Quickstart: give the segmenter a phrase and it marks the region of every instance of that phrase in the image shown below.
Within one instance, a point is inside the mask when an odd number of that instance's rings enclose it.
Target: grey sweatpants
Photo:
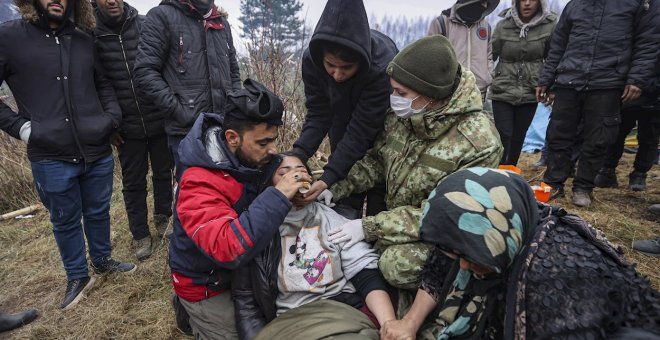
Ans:
[[[190,322],[195,338],[204,340],[208,339],[213,340],[217,339],[222,340],[231,340],[238,339],[238,334],[236,330],[233,300],[229,291],[226,291],[218,295],[195,303],[188,302],[181,298],[180,301],[188,313],[190,318]]]

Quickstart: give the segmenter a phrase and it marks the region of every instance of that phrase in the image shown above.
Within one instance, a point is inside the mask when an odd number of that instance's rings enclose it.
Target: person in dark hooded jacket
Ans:
[[[278,231],[292,205],[290,201],[300,188],[312,181],[309,175],[300,171],[288,172],[276,186],[269,186],[271,177],[280,162],[275,143],[282,120],[283,106],[281,100],[261,84],[249,79],[244,82],[244,89],[229,93],[223,114],[201,113],[190,132],[181,143],[181,161],[187,168],[180,183],[169,252],[169,262],[176,299],[186,311],[195,337],[203,339],[237,339],[230,281],[231,272],[243,266],[266,248]]]
[[[35,184],[41,200],[49,212],[55,239],[57,243],[68,281],[61,308],[66,309],[74,307],[96,280],[89,275],[85,246],[87,242],[93,270],[97,273],[132,272],[137,268],[134,264],[118,262],[111,257],[112,248],[110,238],[110,202],[112,191],[114,161],[110,144],[110,135],[120,126],[121,112],[111,84],[107,81],[95,57],[92,37],[89,33],[95,23],[91,4],[85,0],[15,0],[23,18],[0,24],[0,83],[6,81],[16,100],[19,112],[0,102],[0,129],[25,142]]]
[[[377,135],[383,130],[391,89],[385,69],[398,51],[394,42],[387,36],[369,28],[365,9],[362,0],[329,0],[318,23],[303,57],[302,72],[305,89],[307,113],[300,136],[293,145],[293,152],[305,162],[316,152],[324,137],[328,135],[332,152],[320,180],[316,181],[306,196],[307,203],[314,200],[326,189],[346,177],[353,164],[364,156],[367,150],[372,147]],[[345,212],[351,218],[360,218],[364,195],[355,195],[337,204],[353,210],[353,214]],[[377,193],[385,190],[381,188],[374,191],[368,198],[368,214],[374,214],[385,208]]]
[[[178,146],[201,112],[219,112],[224,108],[226,93],[240,88],[240,74],[230,27],[227,18],[228,14],[214,4],[212,0],[163,0],[159,5],[148,12],[141,32],[134,72],[136,85],[141,95],[154,104],[165,116],[165,130],[167,134],[169,147],[175,163],[177,182],[184,170],[179,160]]]
[[[163,237],[167,230],[172,212],[172,174],[173,162],[168,149],[164,126],[164,114],[142,96],[138,96],[133,77],[133,67],[144,16],[138,14],[137,10],[121,0],[95,0],[97,24],[94,30],[95,44],[99,58],[103,65],[105,73],[112,83],[117,95],[119,104],[122,110],[122,123],[118,132],[113,137],[112,142],[118,149],[122,172],[122,189],[130,230],[133,237],[137,260],[143,260],[151,255],[152,242],[148,224],[147,193],[147,174],[151,162],[154,203],[154,223],[159,236]]]

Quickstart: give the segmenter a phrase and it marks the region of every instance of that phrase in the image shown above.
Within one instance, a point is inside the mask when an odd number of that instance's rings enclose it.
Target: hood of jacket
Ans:
[[[411,116],[409,119],[410,126],[418,138],[423,139],[436,139],[441,136],[449,129],[453,127],[459,120],[463,119],[463,115],[472,113],[481,112],[483,109],[481,94],[476,84],[476,79],[473,73],[465,68],[462,69],[459,85],[447,103],[440,107],[421,114]]]
[[[362,60],[361,64],[360,73],[367,71],[371,64],[372,59],[371,52],[371,34],[368,22],[366,11],[362,0],[328,0],[323,12],[318,22],[309,44],[309,48],[312,59],[318,67],[323,68],[322,55],[323,44],[328,41],[345,46],[359,54]]]
[[[279,165],[281,161],[280,157],[274,157],[270,164],[263,169],[258,169],[247,167],[241,164],[237,158],[228,148],[223,137],[223,127],[224,115],[215,113],[200,113],[189,133],[186,136],[181,142],[179,148],[179,154],[181,159],[181,163],[189,167],[201,167],[209,169],[224,170],[241,182],[250,181],[264,174],[264,169],[268,175],[273,172]]]
[[[194,6],[190,0],[162,0],[159,5],[169,5],[177,8],[187,15],[198,17],[196,16],[202,16],[204,15],[196,11]],[[211,7],[216,9],[218,15],[223,17],[228,18],[228,13],[222,8],[217,6],[213,3]]]
[[[442,13],[448,15],[449,19],[466,24],[473,24],[482,20],[496,9],[499,4],[500,0],[487,0],[487,6],[482,14],[480,19],[471,22],[464,19],[457,13],[457,9],[467,6],[473,5],[481,2],[481,0],[459,0],[450,8]]]
[[[87,0],[70,0],[67,6],[74,6],[73,11],[70,15],[69,19],[73,21],[76,26],[84,31],[89,32],[95,27],[95,19],[91,3]],[[28,0],[15,0],[14,2],[18,9],[23,19],[36,25],[43,26],[42,17],[35,6],[34,1]]]
[[[535,16],[527,23],[525,23],[521,20],[519,12],[519,5],[520,1],[514,0],[514,6],[506,9],[499,14],[500,17],[505,18],[510,18],[520,30],[520,37],[525,37],[529,29],[538,25],[544,22],[548,19],[552,21],[556,20],[557,16],[550,9],[549,5],[548,0],[540,0],[540,6],[539,10]]]
[[[97,19],[96,26],[94,29],[95,34],[100,35],[100,34],[113,33],[117,26],[121,26],[128,22],[134,21],[138,14],[138,10],[131,6],[126,2],[124,2],[124,17],[120,20],[116,22],[111,19],[113,18],[106,17],[95,5],[94,12]]]

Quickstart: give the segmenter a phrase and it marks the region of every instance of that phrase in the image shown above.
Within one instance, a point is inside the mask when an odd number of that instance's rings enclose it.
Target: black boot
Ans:
[[[629,176],[629,189],[633,191],[646,191],[646,177],[647,177],[646,173],[639,172],[637,171],[633,171]]]
[[[8,331],[22,326],[28,324],[38,317],[38,313],[35,309],[31,309],[26,311],[14,314],[10,314],[0,313],[0,332]]]
[[[615,169],[614,168],[610,168],[602,167],[594,179],[595,186],[601,188],[616,188],[618,185]]]
[[[542,153],[538,161],[533,164],[534,167],[545,167],[547,163],[546,156],[544,153]]]

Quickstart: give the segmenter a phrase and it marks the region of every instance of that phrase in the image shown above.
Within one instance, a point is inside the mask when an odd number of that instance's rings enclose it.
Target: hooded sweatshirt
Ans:
[[[75,163],[95,161],[111,154],[109,137],[121,122],[121,112],[112,85],[107,80],[94,53],[93,40],[88,31],[95,25],[91,5],[86,0],[69,1],[63,22],[55,30],[50,27],[44,11],[38,1],[17,0],[16,4],[22,15],[21,19],[6,22],[0,25],[0,82],[6,81],[12,91],[18,107],[18,112],[13,112],[7,105],[0,103],[0,128],[18,139],[21,131],[30,131],[27,149],[28,157],[31,161],[56,160]]]
[[[387,210],[372,216],[368,216],[362,219],[366,242],[376,241],[374,248],[394,244],[418,241],[420,220],[423,204],[431,192],[444,177],[460,169],[476,166],[495,167],[501,158],[502,148],[499,136],[493,123],[482,110],[481,96],[475,84],[474,75],[468,70],[463,69],[459,85],[445,106],[420,113],[406,119],[399,119],[393,112],[389,112],[385,124],[385,129],[379,136],[374,146],[365,157],[354,165],[346,179],[330,188],[334,200],[338,200],[351,194],[364,192],[378,183],[385,182],[387,193],[385,199]]]
[[[518,8],[519,1],[515,2],[515,7],[507,9],[499,15],[505,19],[498,22],[493,34],[492,47],[494,60],[499,60],[494,72],[494,77],[491,89],[491,99],[505,102],[515,105],[527,103],[536,103],[535,88],[538,82],[540,72],[549,47],[550,39],[558,16],[550,11],[547,0],[541,0],[538,12],[528,23],[523,23],[519,17]]]
[[[328,232],[349,221],[327,206],[314,202],[299,210],[291,210],[280,228],[282,254],[278,268],[278,289],[279,293],[277,299],[278,315],[290,309],[315,301],[332,297],[342,293],[355,293],[357,289],[348,281],[364,269],[378,269],[378,256],[367,242],[359,242],[349,248],[342,244],[338,245],[328,241]]]
[[[329,0],[311,38],[310,43],[303,56],[302,73],[305,90],[307,113],[303,127],[298,139],[294,144],[294,150],[304,161],[315,153],[326,134],[329,136],[332,152],[321,179],[329,186],[345,177],[353,164],[364,156],[383,127],[386,112],[389,106],[389,98],[391,87],[385,69],[398,51],[393,41],[385,35],[375,30],[370,30],[365,9],[362,0]],[[338,84],[326,71],[323,64],[323,45],[327,42],[333,42],[345,46],[360,55],[359,72],[348,81]]]
[[[431,22],[427,35],[433,35],[438,34],[443,35],[449,39],[455,51],[458,61],[475,75],[477,85],[482,93],[485,93],[492,80],[491,73],[493,66],[493,61],[491,47],[491,28],[486,17],[495,10],[500,0],[488,0],[485,8],[480,4],[480,0],[459,0],[449,9],[443,11],[441,15]],[[479,8],[483,8],[481,16],[472,18],[466,16],[471,15]],[[462,12],[465,17],[461,17]]]

